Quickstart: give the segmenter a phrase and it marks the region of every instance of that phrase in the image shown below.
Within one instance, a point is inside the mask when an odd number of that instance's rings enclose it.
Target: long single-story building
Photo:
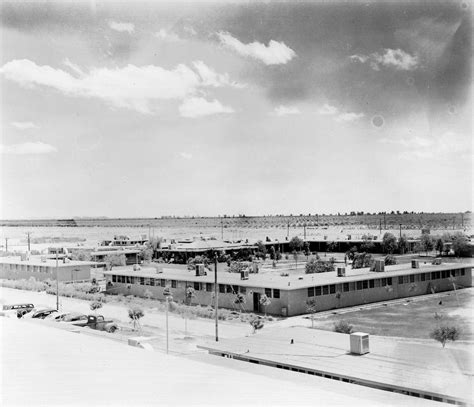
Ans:
[[[218,306],[225,308],[256,312],[264,312],[275,315],[290,316],[307,313],[308,302],[315,299],[318,312],[332,309],[444,291],[453,290],[453,281],[457,288],[472,286],[472,265],[459,263],[437,265],[415,263],[409,264],[386,266],[382,272],[371,271],[367,268],[361,269],[347,269],[344,273],[337,271],[315,274],[267,272],[255,274],[244,274],[224,272],[218,272]],[[214,301],[214,271],[199,272],[168,268],[164,266],[158,269],[151,267],[134,270],[127,268],[118,268],[104,273],[106,280],[106,289],[108,293],[141,296],[165,300],[163,292],[166,287],[170,288],[174,301],[189,301],[193,304],[212,305]],[[194,296],[186,299],[187,287],[194,288]],[[261,303],[263,294],[271,301],[265,305]]]
[[[0,257],[0,278],[9,279],[28,279],[33,277],[37,280],[56,280],[56,274],[59,281],[66,282],[83,281],[91,279],[91,268],[96,263],[87,261],[73,261],[66,259],[62,259],[58,261],[41,256],[32,257],[28,259],[16,256],[17,257]]]

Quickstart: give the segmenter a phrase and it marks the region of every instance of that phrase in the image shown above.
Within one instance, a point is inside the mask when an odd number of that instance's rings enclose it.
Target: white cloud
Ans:
[[[37,129],[39,128],[39,126],[32,122],[12,122],[11,125],[16,128],[20,130],[24,130]]]
[[[158,38],[165,41],[172,42],[178,42],[183,40],[175,33],[166,29],[160,29],[159,31],[154,34],[156,38]]]
[[[433,141],[429,139],[417,136],[411,138],[402,138],[398,139],[392,138],[383,138],[379,140],[380,143],[389,144],[397,144],[405,147],[414,148],[419,148],[428,147],[432,145]]]
[[[129,23],[119,22],[109,21],[108,26],[112,29],[119,32],[127,32],[130,34],[134,33],[135,27],[133,23]]]
[[[338,114],[335,118],[336,121],[341,122],[348,122],[355,121],[360,119],[365,116],[364,115],[363,113],[356,113],[351,112],[347,113],[342,113]]]
[[[372,69],[379,71],[381,66],[392,67],[398,70],[403,70],[408,71],[416,69],[418,66],[418,57],[415,55],[411,55],[400,49],[384,49],[384,53],[373,53],[369,55],[353,55],[349,57],[352,61],[363,63],[369,62]]]
[[[80,67],[72,62],[67,58],[63,61],[63,64],[69,68],[75,73],[79,76],[84,76],[84,73]]]
[[[278,116],[292,115],[301,114],[301,112],[297,107],[291,106],[286,106],[280,105],[274,109],[274,113]]]
[[[231,34],[224,32],[219,32],[217,34],[220,41],[223,45],[231,49],[241,55],[259,60],[267,65],[272,65],[285,64],[292,60],[297,55],[294,51],[282,42],[271,40],[268,45],[256,42],[245,44],[235,38]]]
[[[194,61],[193,65],[195,69],[198,73],[202,80],[202,85],[205,86],[216,87],[229,86],[237,88],[242,88],[246,86],[235,82],[230,80],[228,73],[222,74],[216,73],[213,69],[209,67],[201,61]]]
[[[6,145],[0,145],[0,152],[4,154],[22,155],[35,154],[46,154],[55,152],[58,150],[54,146],[40,142],[27,142],[25,143],[17,144],[5,146]]]
[[[358,120],[365,116],[363,113],[346,112],[342,112],[336,107],[328,104],[324,104],[317,112],[321,115],[325,115],[332,116],[336,122],[350,122]]]
[[[323,107],[318,110],[318,113],[322,115],[334,115],[338,113],[338,109],[335,107],[328,104],[324,104]]]
[[[223,113],[233,113],[234,111],[231,107],[223,106],[219,101],[215,100],[210,102],[203,98],[199,97],[193,97],[185,100],[179,107],[179,111],[182,117],[194,118],[216,114]]]
[[[180,152],[179,155],[181,158],[189,160],[190,159],[193,157],[192,154],[185,152]]]
[[[220,75],[200,61],[194,63],[195,70],[181,63],[176,68],[169,70],[153,65],[138,67],[134,65],[128,65],[122,68],[93,68],[78,79],[65,71],[47,66],[40,66],[29,60],[14,60],[7,63],[0,68],[0,72],[7,79],[26,87],[42,86],[54,89],[68,96],[98,98],[114,106],[132,109],[144,113],[152,113],[156,108],[156,103],[165,100],[184,100],[196,95],[199,91],[206,87],[229,86],[238,86],[225,75]]]

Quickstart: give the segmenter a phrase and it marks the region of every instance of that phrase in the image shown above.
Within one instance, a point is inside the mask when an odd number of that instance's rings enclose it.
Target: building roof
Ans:
[[[414,269],[408,264],[385,266],[385,272],[371,272],[369,268],[355,269],[346,268],[346,277],[337,277],[337,271],[313,274],[294,273],[284,277],[280,275],[280,271],[263,270],[257,274],[249,274],[249,280],[241,280],[240,273],[218,272],[218,283],[222,284],[237,285],[245,287],[264,287],[285,290],[292,290],[322,285],[337,284],[357,281],[390,277],[436,271],[450,270],[464,268],[472,268],[473,264],[455,263],[438,265],[420,264],[420,268]],[[105,271],[104,275],[120,275],[145,277],[192,282],[214,283],[214,271],[208,271],[206,276],[196,276],[194,270],[176,269],[167,268],[165,264],[162,268],[144,267],[135,271],[129,267],[115,268],[111,271]]]
[[[27,260],[22,260],[20,256],[9,256],[7,257],[0,257],[0,264],[13,264],[28,265],[48,267],[56,267],[56,259],[47,258],[44,256],[32,256]],[[96,264],[96,262],[88,261],[78,261],[70,260],[65,263],[61,260],[59,260],[57,265],[60,267],[65,267],[80,266],[89,265],[91,266]]]
[[[95,251],[90,253],[91,256],[95,256],[112,255],[131,254],[137,254],[141,252],[141,250],[137,249],[136,250],[130,249],[125,249],[121,250],[101,250]]]
[[[164,247],[157,250],[161,251],[182,252],[205,252],[211,250],[237,250],[245,248],[254,248],[256,245],[249,243],[244,243],[240,242],[236,243],[229,242],[213,239],[197,239],[188,242],[183,240],[173,244],[163,243]]]

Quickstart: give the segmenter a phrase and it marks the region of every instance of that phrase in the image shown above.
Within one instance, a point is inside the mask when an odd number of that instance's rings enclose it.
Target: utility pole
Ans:
[[[6,236],[5,241],[5,251],[8,252],[8,239]]]
[[[303,226],[304,228],[304,241],[306,241],[306,224],[305,222]]]
[[[169,351],[169,326],[168,322],[169,308],[169,301],[172,296],[171,291],[169,287],[165,287],[163,291],[163,295],[165,296],[166,306],[166,352],[168,355]]]
[[[288,220],[287,225],[287,237],[289,237],[289,230],[290,224]]]
[[[28,249],[29,253],[31,251],[30,246],[30,232],[27,232]]]
[[[383,220],[379,219],[380,223],[379,221],[380,225],[379,223],[380,234],[382,231],[382,221]]]
[[[400,230],[400,239],[402,236],[402,224],[401,223],[399,224]]]
[[[217,343],[218,341],[218,293],[217,272],[217,253],[215,253],[214,263],[215,269],[214,283],[215,301],[215,339]]]
[[[59,310],[59,285],[58,281],[59,277],[58,272],[58,248],[56,248],[56,307],[58,312]]]

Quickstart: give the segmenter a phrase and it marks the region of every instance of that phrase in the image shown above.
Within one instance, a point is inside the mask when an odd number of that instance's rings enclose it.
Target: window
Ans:
[[[177,281],[175,280],[171,280],[171,287],[173,288],[177,288]]]
[[[335,294],[336,290],[336,288],[334,284],[329,286],[329,290],[330,294]]]
[[[349,290],[349,283],[343,283],[343,292],[348,292]]]
[[[390,277],[391,278],[387,278],[387,284],[388,286],[392,286],[392,278]]]
[[[145,285],[150,285],[150,278],[145,278]]]
[[[410,276],[406,275],[404,276],[403,277],[403,281],[405,284],[409,282],[409,277]]]
[[[329,294],[329,286],[324,286],[322,287],[323,291],[323,295],[325,295]]]
[[[374,288],[375,286],[375,280],[369,280],[369,288]]]
[[[116,275],[112,275],[112,282],[117,282],[117,276]]]
[[[409,279],[410,283],[414,283],[415,281],[415,274],[414,276],[413,274],[409,276]]]
[[[233,289],[231,285],[227,285],[226,288],[226,292],[228,293],[232,293],[233,291]]]
[[[206,291],[211,292],[212,290],[212,283],[206,283]]]
[[[129,284],[131,283],[131,278],[132,277],[128,276],[126,278],[126,283]]]
[[[274,289],[273,292],[273,298],[280,298],[280,290],[278,289]]]
[[[429,281],[431,278],[431,273],[427,272],[429,273],[425,273],[426,281]]]
[[[269,288],[265,288],[265,294],[268,298],[272,298],[272,290]]]
[[[139,284],[141,285],[145,285],[145,283],[144,279],[145,281],[144,277],[140,277],[140,281]]]
[[[356,284],[356,289],[358,290],[362,290],[363,288],[362,281],[357,281]]]
[[[420,280],[423,281],[425,281],[425,273],[422,273],[420,276]]]
[[[130,282],[131,284],[135,284],[135,280],[137,279],[133,276],[130,277]]]
[[[368,280],[365,280],[361,283],[363,283],[363,289],[367,289],[368,287]]]
[[[194,290],[199,291],[200,289],[200,283],[198,282],[194,282]]]
[[[465,274],[465,269],[461,269],[461,276],[464,276]]]
[[[308,297],[313,297],[315,294],[315,289],[314,287],[310,287],[306,290],[308,290]]]
[[[321,286],[317,286],[319,287],[315,287],[315,294],[316,296],[320,296],[322,293]]]
[[[221,293],[225,293],[225,285],[221,284],[219,284],[219,292]]]
[[[240,287],[240,293],[245,295],[246,293],[246,287]]]
[[[399,286],[401,284],[403,284],[403,276],[399,276],[398,278],[398,282]]]
[[[165,287],[166,286],[166,282],[165,279],[160,279],[160,283],[161,287]]]
[[[150,278],[150,286],[155,286],[155,279],[154,278]]]

